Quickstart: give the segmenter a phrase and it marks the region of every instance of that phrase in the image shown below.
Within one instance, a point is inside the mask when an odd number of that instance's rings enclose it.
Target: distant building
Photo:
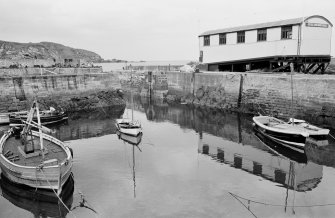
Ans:
[[[314,16],[250,25],[208,31],[199,35],[199,46],[200,54],[199,61],[210,71],[237,71],[241,72],[250,71],[270,71],[274,72],[281,71],[290,71],[290,63],[296,71],[307,73],[320,73],[324,72],[330,62],[332,26],[331,22],[323,16],[315,15]]]

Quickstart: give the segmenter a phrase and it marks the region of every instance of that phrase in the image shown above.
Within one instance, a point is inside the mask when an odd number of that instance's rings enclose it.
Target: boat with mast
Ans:
[[[321,128],[310,124],[303,120],[293,118],[293,74],[294,68],[292,63],[291,66],[291,113],[292,118],[287,122],[272,116],[267,116],[261,115],[253,117],[254,125],[258,130],[265,134],[273,140],[296,150],[300,150],[304,148],[306,139],[307,137],[311,137],[320,140],[325,139],[329,133],[329,129]]]
[[[131,119],[127,118],[123,118],[119,119],[116,120],[116,126],[119,131],[124,134],[132,136],[136,136],[135,137],[141,134],[142,132],[142,127],[140,122],[136,120],[134,120],[133,110],[133,95],[131,91]]]
[[[70,177],[73,161],[72,150],[61,141],[50,135],[51,130],[41,125],[40,114],[37,100],[35,98],[26,121],[23,121],[24,125],[23,129],[19,127],[12,127],[0,138],[0,165],[2,174],[12,182],[40,189],[57,190],[58,195],[62,192],[62,187]],[[32,119],[36,113],[37,123]],[[37,129],[38,131],[31,130],[33,128]]]

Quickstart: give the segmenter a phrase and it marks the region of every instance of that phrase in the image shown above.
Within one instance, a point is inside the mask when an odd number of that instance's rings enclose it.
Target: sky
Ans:
[[[67,46],[89,50],[97,53],[105,59],[112,59],[112,58],[137,61],[142,60],[150,61],[161,60],[197,60],[199,55],[198,40],[198,35],[208,30],[244,25],[267,22],[313,15],[322,15],[335,25],[335,0],[296,0],[205,0],[103,0],[0,0],[0,40],[28,43],[46,41],[59,43]],[[331,55],[335,57],[335,35],[333,29]]]

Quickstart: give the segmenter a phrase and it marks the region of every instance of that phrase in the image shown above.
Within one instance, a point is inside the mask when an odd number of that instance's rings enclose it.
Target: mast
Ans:
[[[136,179],[135,174],[135,153],[134,149],[136,149],[134,147],[136,146],[132,145],[132,149],[133,159],[133,175],[134,189],[134,198],[136,198],[136,182],[135,177]]]
[[[43,136],[41,128],[39,128],[40,143],[40,147],[42,155],[42,160],[44,160],[44,153],[43,140]],[[38,104],[36,100],[35,99],[35,104],[37,116],[38,126],[41,127],[40,115],[39,110]]]
[[[291,120],[292,118],[291,122],[293,126],[294,124],[294,115],[293,100],[293,79],[294,65],[292,62],[290,66],[291,70],[290,69],[291,73],[290,72],[291,79]]]

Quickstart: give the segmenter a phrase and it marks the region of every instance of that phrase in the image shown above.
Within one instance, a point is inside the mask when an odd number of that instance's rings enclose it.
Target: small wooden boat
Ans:
[[[127,118],[122,118],[124,119],[117,119],[116,122],[116,126],[118,130],[119,131],[124,134],[132,136],[136,136],[135,137],[142,133],[142,128],[140,123]]]
[[[68,116],[66,112],[62,111],[56,111],[55,109],[51,108],[49,109],[51,110],[46,110],[40,111],[40,116],[41,124],[44,125],[48,125],[65,121],[66,120],[68,120]],[[12,113],[9,115],[9,120],[10,126],[20,126],[24,124],[24,122],[23,121],[27,119],[29,111],[23,111],[22,112],[18,112]],[[37,116],[34,116],[33,119],[34,122],[37,122]]]
[[[291,118],[289,122],[285,122],[279,119],[269,116],[257,116],[253,118],[254,124],[257,129],[265,134],[269,137],[278,142],[296,149],[303,149],[305,145],[306,137],[312,137],[319,140],[326,138],[329,133],[329,129],[323,129],[307,123],[305,121],[296,119],[292,119]]]
[[[12,127],[0,138],[0,165],[3,175],[13,182],[16,183],[26,185],[34,188],[49,189],[57,190],[57,193],[60,194],[63,186],[68,179],[71,173],[72,164],[72,152],[69,147],[59,140],[49,135],[42,132],[51,132],[51,130],[41,125],[37,101],[34,101],[33,105],[26,120],[22,131],[20,127]],[[34,114],[37,114],[37,123],[33,121]],[[38,129],[38,131],[33,131],[31,127]]]

